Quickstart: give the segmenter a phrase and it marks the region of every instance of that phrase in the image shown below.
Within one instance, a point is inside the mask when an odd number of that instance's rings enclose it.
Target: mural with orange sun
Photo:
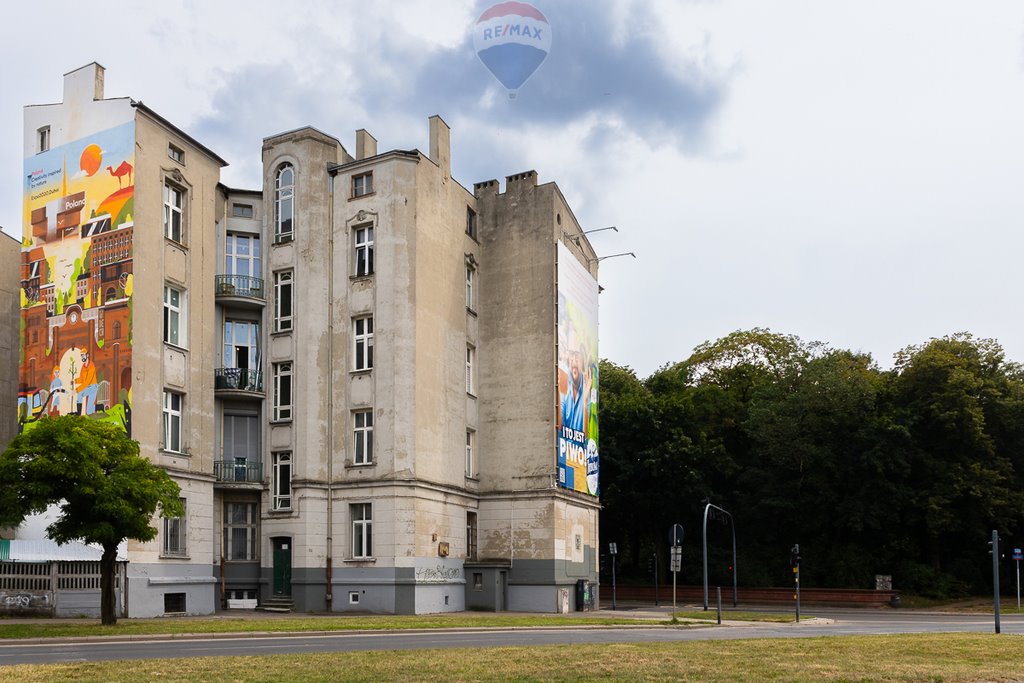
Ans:
[[[21,332],[18,413],[20,429],[29,429],[43,415],[83,414],[118,424],[131,433],[131,389],[134,204],[134,119],[31,156],[25,160],[21,281]]]

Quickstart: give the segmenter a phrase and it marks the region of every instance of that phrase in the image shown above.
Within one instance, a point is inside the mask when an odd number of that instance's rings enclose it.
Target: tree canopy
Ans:
[[[117,426],[75,415],[43,419],[15,438],[0,458],[0,525],[17,525],[28,515],[45,511],[49,505],[58,504],[61,515],[47,530],[48,537],[60,543],[76,541],[100,545],[103,549],[101,564],[102,584],[101,614],[104,625],[115,623],[114,580],[117,546],[126,539],[149,541],[156,537],[157,530],[150,522],[159,508],[167,517],[183,515],[179,486],[161,469],[140,456],[139,445]]]
[[[681,582],[700,583],[700,527],[704,502],[712,502],[732,512],[739,541],[738,579],[746,585],[784,585],[791,581],[787,548],[800,542],[803,557],[802,576],[806,584],[872,588],[874,574],[893,574],[896,587],[923,594],[946,595],[984,588],[989,576],[986,537],[995,528],[1010,539],[1024,529],[1024,371],[1006,358],[998,342],[959,333],[901,350],[891,371],[882,371],[869,356],[755,328],[700,345],[686,360],[664,367],[645,380],[605,360],[601,369],[602,537],[619,542],[622,575],[628,580],[650,580],[648,559],[656,552],[664,560],[667,528],[678,521],[688,529]],[[728,583],[729,529],[709,527],[709,580]]]

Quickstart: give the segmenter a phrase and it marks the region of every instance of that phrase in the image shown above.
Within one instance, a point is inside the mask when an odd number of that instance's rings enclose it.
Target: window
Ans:
[[[477,240],[477,213],[472,209],[467,206],[466,227],[466,234],[472,238]]]
[[[475,296],[474,287],[476,275],[476,267],[470,263],[467,263],[466,268],[466,306],[470,311],[475,310]]]
[[[44,152],[50,150],[50,126],[45,126],[37,129],[37,152]]]
[[[373,410],[361,410],[353,412],[353,464],[369,464],[373,462]]]
[[[261,452],[260,441],[262,424],[257,415],[229,413],[225,412],[223,419],[222,445],[224,462],[222,478],[227,481],[260,481],[259,461]],[[252,476],[249,475],[249,463],[254,464]]]
[[[165,237],[179,243],[182,242],[182,224],[184,193],[182,190],[169,184],[165,184],[164,191],[164,231]]]
[[[294,185],[295,175],[294,168],[289,164],[284,164],[278,169],[275,179],[275,242],[279,243],[289,241],[293,238],[294,227],[293,223],[294,209]]]
[[[475,432],[472,430],[466,430],[465,453],[465,477],[474,477],[476,474],[476,463],[474,455],[475,437]]]
[[[274,393],[273,414],[273,420],[292,420],[292,363],[275,363],[273,367]]]
[[[168,144],[168,157],[180,164],[185,165],[185,151],[173,144]]]
[[[165,450],[175,452],[182,452],[182,413],[183,395],[165,390],[163,394],[163,446]]]
[[[223,342],[223,368],[252,369],[256,373],[259,367],[259,323],[252,321],[226,319],[224,323]],[[248,373],[239,373],[235,376],[240,377]],[[247,388],[245,385],[231,388]]]
[[[185,341],[184,308],[184,293],[180,290],[165,284],[164,294],[163,341],[178,346],[184,346]]]
[[[164,614],[186,614],[186,593],[166,593],[164,596]]]
[[[363,174],[356,175],[352,177],[352,197],[360,197],[373,193],[373,175],[371,171]]]
[[[262,277],[261,246],[259,236],[237,233],[227,233],[225,245],[226,263],[226,275],[232,275],[252,277]]]
[[[292,271],[282,271],[274,274],[275,299],[274,304],[274,331],[288,331],[292,329],[293,290],[292,285]]]
[[[368,503],[350,505],[350,512],[352,520],[352,558],[367,558],[372,557],[372,506]]]
[[[475,349],[472,345],[467,345],[466,352],[466,392],[469,394],[474,394],[475,386],[474,370],[475,356]]]
[[[477,542],[478,530],[477,513],[472,511],[467,511],[466,533],[467,531],[466,544],[467,550],[466,559],[474,561],[477,559]]]
[[[372,226],[356,227],[354,233],[355,265],[355,276],[363,276],[372,274],[374,271],[374,230]]]
[[[232,206],[232,216],[234,217],[250,219],[254,217],[254,209],[253,205],[234,203]]]
[[[287,452],[273,453],[272,510],[291,510],[291,453]]]
[[[358,371],[372,369],[373,365],[373,317],[363,317],[353,319],[353,345],[354,370]]]
[[[179,498],[183,508],[186,512],[180,517],[163,517],[163,554],[169,556],[187,556],[187,529],[186,525],[187,509],[187,500],[184,498]]]
[[[226,502],[224,510],[224,556],[227,561],[252,561],[258,559],[257,548],[258,537],[257,532],[257,503],[248,503]]]

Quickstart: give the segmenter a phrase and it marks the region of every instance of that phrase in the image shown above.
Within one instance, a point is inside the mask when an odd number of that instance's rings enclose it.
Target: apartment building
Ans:
[[[187,514],[179,519],[157,519],[158,539],[128,545],[126,612],[131,617],[262,606],[303,611],[425,613],[473,609],[555,611],[578,607],[577,584],[597,581],[598,514],[596,256],[556,184],[539,184],[534,171],[477,184],[470,190],[451,177],[450,129],[439,116],[428,119],[428,150],[379,150],[371,133],[359,129],[351,155],[337,138],[307,126],[263,140],[263,185],[253,190],[228,188],[218,180],[225,161],[138,101],[103,98],[103,67],[93,64],[65,75],[63,103],[25,108],[26,207],[21,273],[23,334],[18,397],[19,424],[74,411],[121,423],[142,446],[142,452],[181,484]]]

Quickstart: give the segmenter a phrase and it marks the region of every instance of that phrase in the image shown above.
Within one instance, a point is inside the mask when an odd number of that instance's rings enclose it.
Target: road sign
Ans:
[[[1014,560],[1020,560],[1024,559],[1024,555],[1021,548],[1014,548],[1012,558]]]
[[[673,546],[671,549],[671,572],[677,572],[681,571],[682,548],[678,546]]]
[[[609,554],[614,555],[612,556],[617,555],[617,543],[613,542],[612,542],[610,543],[609,544]]]
[[[682,524],[676,523],[670,528],[668,538],[668,544],[670,547],[681,546],[684,538],[684,530]]]

